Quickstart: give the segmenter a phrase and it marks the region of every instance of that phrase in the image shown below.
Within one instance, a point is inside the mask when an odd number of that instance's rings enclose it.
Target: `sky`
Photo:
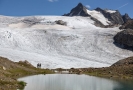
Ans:
[[[103,9],[119,10],[122,15],[125,15],[123,14],[128,13],[131,18],[133,18],[133,0],[0,0],[0,15],[13,16],[26,16],[43,15],[62,15],[66,13],[69,13],[71,9],[75,7],[80,1],[84,6],[88,7],[88,9],[92,10],[98,7],[102,8]]]

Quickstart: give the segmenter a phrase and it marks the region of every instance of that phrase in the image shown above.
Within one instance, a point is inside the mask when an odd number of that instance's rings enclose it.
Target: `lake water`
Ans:
[[[85,75],[68,74],[49,74],[45,75],[38,75],[26,77],[18,79],[19,81],[23,81],[27,83],[27,84],[24,90],[133,90],[133,82],[128,83],[128,82],[124,81],[126,82],[115,81],[108,79],[101,78]]]

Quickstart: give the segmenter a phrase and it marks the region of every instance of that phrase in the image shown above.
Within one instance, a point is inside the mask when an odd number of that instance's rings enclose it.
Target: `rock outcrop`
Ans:
[[[128,20],[132,20],[131,19],[127,13],[124,13],[126,14],[122,16],[122,17],[125,24]]]
[[[121,29],[133,29],[133,19],[129,19],[126,21],[127,22],[123,24],[120,28]]]
[[[24,61],[20,61],[17,63],[25,66],[34,67],[33,65],[26,60]]]
[[[133,30],[132,29],[129,29],[122,31],[116,34],[114,38],[115,43],[116,43],[122,46],[122,48],[131,49],[133,49]]]
[[[61,25],[65,25],[66,27],[67,23],[67,22],[61,20],[57,20],[56,22],[55,20],[55,23]]]
[[[120,60],[112,65],[113,66],[118,66],[129,65],[133,65],[133,57],[128,57],[128,58]]]
[[[30,25],[33,25],[38,23],[42,20],[35,18],[37,17],[29,17],[31,18],[28,17],[24,19],[20,22],[22,22]]]

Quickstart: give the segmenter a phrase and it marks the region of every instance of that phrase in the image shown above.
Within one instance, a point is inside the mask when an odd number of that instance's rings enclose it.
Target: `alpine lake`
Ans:
[[[74,74],[68,74],[64,73],[66,74],[50,74],[42,75],[44,74],[31,76],[20,78],[19,77],[18,81],[23,81],[27,83],[24,89],[25,90],[133,90],[133,81],[131,80],[124,80],[126,81],[120,80],[116,80],[101,78],[87,75],[81,74],[82,75]]]

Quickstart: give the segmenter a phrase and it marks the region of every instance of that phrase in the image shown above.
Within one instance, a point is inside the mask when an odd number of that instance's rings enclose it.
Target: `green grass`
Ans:
[[[18,84],[20,86],[19,89],[22,90],[23,90],[27,83],[26,83],[23,81],[19,81]]]

